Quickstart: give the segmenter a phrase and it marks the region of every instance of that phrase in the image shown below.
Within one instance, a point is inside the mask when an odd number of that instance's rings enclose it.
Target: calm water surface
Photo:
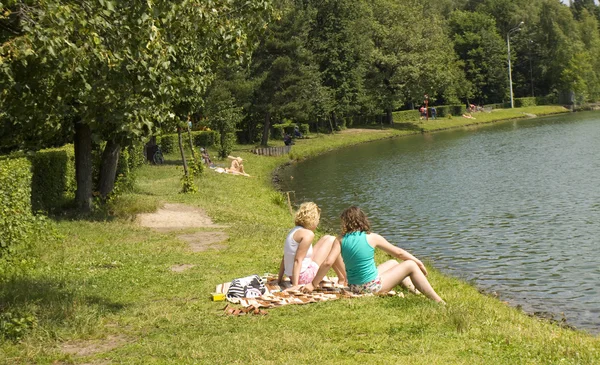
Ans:
[[[338,214],[349,205],[358,205],[367,211],[375,231],[421,258],[430,260],[439,270],[475,283],[479,287],[499,293],[502,298],[531,312],[550,312],[560,317],[563,312],[569,323],[595,333],[600,333],[600,260],[598,256],[600,238],[600,113],[576,113],[540,119],[505,122],[479,127],[373,142],[333,152],[290,167],[281,173],[284,190],[295,190],[296,202],[313,200],[323,208],[323,224],[338,229]]]

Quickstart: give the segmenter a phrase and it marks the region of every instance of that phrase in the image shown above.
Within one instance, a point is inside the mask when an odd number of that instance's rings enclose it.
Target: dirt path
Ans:
[[[153,213],[149,213],[139,214],[136,219],[137,223],[143,227],[147,227],[160,232],[168,232],[193,228],[214,228],[218,229],[227,228],[227,226],[214,224],[205,211],[199,208],[181,204],[172,204],[168,203]],[[209,231],[202,230],[197,232],[178,235],[177,238],[188,243],[189,249],[193,252],[201,252],[210,249],[220,250],[226,247],[223,243],[229,239],[228,235],[221,230]],[[171,267],[172,272],[181,272],[194,267],[194,265],[182,264]]]

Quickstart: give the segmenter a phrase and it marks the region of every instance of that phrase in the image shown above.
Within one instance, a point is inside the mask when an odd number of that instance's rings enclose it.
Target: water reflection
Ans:
[[[376,231],[421,257],[431,259],[440,270],[475,282],[478,286],[500,293],[503,298],[522,305],[525,310],[564,313],[567,320],[577,326],[597,333],[600,329],[600,296],[596,284],[600,278],[600,270],[595,252],[600,234],[600,147],[600,119],[597,113],[579,113],[542,119],[507,123],[375,142],[337,151],[291,167],[281,177],[293,175],[294,180],[284,182],[286,190],[296,190],[297,201],[314,200],[323,207],[324,223],[336,229],[339,225],[336,215],[349,205],[358,204],[370,214]]]

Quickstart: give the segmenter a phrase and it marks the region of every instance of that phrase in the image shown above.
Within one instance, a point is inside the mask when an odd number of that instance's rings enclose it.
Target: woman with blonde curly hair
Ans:
[[[284,244],[284,251],[280,266],[278,281],[282,283],[284,273],[290,278],[292,286],[289,290],[295,290],[300,286],[306,284],[311,283],[319,270],[320,265],[327,259],[331,260],[329,267],[333,266],[341,283],[345,283],[345,272],[343,263],[338,252],[335,257],[330,257],[332,247],[335,237],[330,235],[326,235],[320,238],[313,248],[312,243],[314,238],[316,229],[320,220],[320,209],[314,202],[306,202],[301,205],[295,215],[295,227],[288,232]]]
[[[344,211],[341,215],[341,235],[335,239],[330,255],[333,258],[341,253],[344,262],[347,275],[347,280],[351,290],[356,293],[385,293],[404,281],[409,278],[418,290],[434,301],[444,303],[442,299],[434,290],[426,278],[428,272],[422,262],[408,252],[390,243],[383,237],[370,231],[370,224],[364,212],[356,206],[352,206]],[[305,286],[303,290],[311,292],[320,281],[331,265],[333,261],[329,259],[323,263],[312,284]],[[375,265],[374,254],[377,247],[385,252],[403,261],[390,260],[378,266]]]

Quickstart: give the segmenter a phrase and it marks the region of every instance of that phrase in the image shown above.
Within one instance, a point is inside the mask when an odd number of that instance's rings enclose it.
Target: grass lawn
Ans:
[[[439,306],[421,296],[362,298],[272,309],[267,316],[226,317],[222,315],[223,302],[212,302],[209,298],[216,284],[254,273],[277,272],[284,236],[292,225],[286,201],[270,184],[274,169],[289,161],[290,157],[262,157],[246,152],[251,146],[237,146],[236,155],[241,155],[250,178],[207,172],[198,180],[200,192],[189,195],[179,194],[181,169],[176,155],[169,155],[163,166],[143,166],[139,172],[137,192],[124,195],[114,203],[113,212],[120,218],[88,220],[57,220],[56,227],[63,238],[53,242],[40,242],[26,261],[15,262],[0,283],[0,307],[22,317],[30,316],[26,333],[19,342],[5,340],[0,346],[0,364],[132,364],[259,363],[263,364],[302,363],[525,364],[600,364],[600,338],[568,329],[528,315],[493,298],[479,293],[476,288],[430,269],[430,280],[438,293],[448,302],[447,306]],[[181,232],[157,232],[137,226],[128,216],[141,211],[151,211],[164,202],[181,203],[203,208],[229,237],[223,249],[192,252],[178,236]],[[301,159],[343,146],[416,132],[391,128],[344,132],[333,135],[311,135],[310,139],[298,140],[291,157]],[[184,272],[173,272],[170,267],[183,264],[195,265]],[[449,128],[456,119],[438,121],[438,128]],[[189,233],[215,229],[197,228],[183,231]]]

